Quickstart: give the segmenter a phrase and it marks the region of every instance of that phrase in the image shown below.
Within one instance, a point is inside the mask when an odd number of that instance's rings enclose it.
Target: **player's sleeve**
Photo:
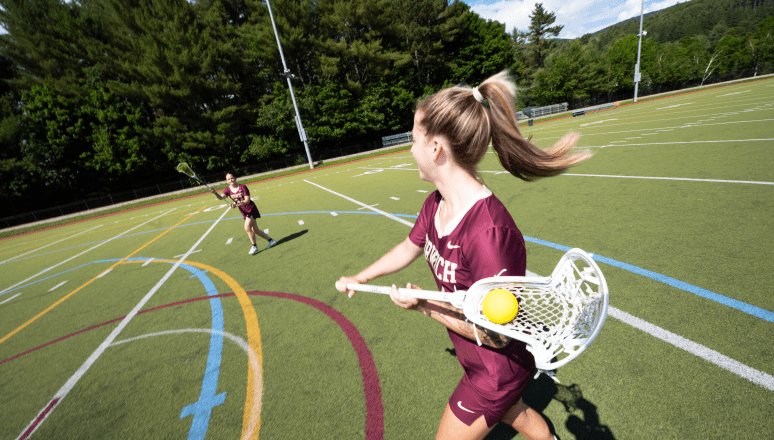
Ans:
[[[248,197],[250,196],[250,192],[247,186],[245,185],[243,185],[243,197],[248,196]]]
[[[516,229],[501,227],[494,227],[482,230],[463,250],[464,263],[469,269],[472,280],[478,280],[489,277],[498,276],[524,276],[526,272],[526,251],[522,234]]]

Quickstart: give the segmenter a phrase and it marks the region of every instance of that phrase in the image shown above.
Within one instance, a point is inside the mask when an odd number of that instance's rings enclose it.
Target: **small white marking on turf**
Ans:
[[[399,198],[395,197],[390,197],[390,199],[398,201],[396,200],[400,200]]]
[[[113,268],[111,268],[98,275],[97,278],[100,278],[106,275],[113,270],[111,269]]]
[[[50,292],[65,284],[68,281],[64,281],[50,289],[49,292]]]
[[[298,223],[300,225],[304,225],[304,221],[303,220],[299,220]]]
[[[144,267],[151,263],[154,259],[153,257],[150,258],[141,266]]]
[[[335,217],[336,216],[338,216],[338,213],[334,212],[331,212],[330,214]]]
[[[229,238],[226,243],[228,245],[229,243],[230,245],[233,239],[233,237],[231,238]]]

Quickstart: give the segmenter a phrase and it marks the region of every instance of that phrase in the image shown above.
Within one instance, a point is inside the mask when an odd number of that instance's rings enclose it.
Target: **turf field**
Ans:
[[[251,257],[241,217],[210,195],[197,196],[4,239],[0,251],[0,439],[146,439],[155,438],[222,439],[432,439],[447,399],[462,374],[444,327],[423,315],[398,308],[385,296],[361,293],[350,300],[332,287],[339,276],[357,273],[406,237],[431,186],[421,180],[407,151],[248,185],[263,215],[258,224],[280,243]],[[594,254],[608,281],[611,309],[601,335],[583,355],[558,371],[559,385],[543,376],[530,385],[524,400],[544,414],[562,439],[762,439],[774,433],[774,303],[771,259],[774,201],[774,80],[762,80],[626,106],[612,110],[523,127],[544,148],[572,130],[582,133],[579,147],[591,149],[596,156],[561,176],[526,184],[503,172],[493,152],[479,166],[486,185],[504,202],[527,239],[528,271],[547,276],[566,249],[576,246]],[[428,289],[435,285],[425,262],[419,260],[401,273],[372,282],[384,285],[411,282]],[[509,428],[497,426],[488,439],[521,438]]]

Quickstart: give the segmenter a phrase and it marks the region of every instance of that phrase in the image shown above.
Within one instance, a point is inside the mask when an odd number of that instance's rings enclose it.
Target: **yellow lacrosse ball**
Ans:
[[[518,301],[514,295],[506,289],[499,288],[490,291],[484,298],[482,305],[482,311],[489,321],[498,324],[504,324],[513,320],[517,315],[519,307]]]

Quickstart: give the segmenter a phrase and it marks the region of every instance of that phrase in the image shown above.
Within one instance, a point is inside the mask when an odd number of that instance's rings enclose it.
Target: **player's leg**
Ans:
[[[437,431],[436,440],[477,440],[482,439],[494,428],[487,426],[486,421],[483,415],[479,417],[469,426],[459,419],[452,411],[449,404],[447,403]]]
[[[255,254],[258,250],[255,237],[255,230],[257,229],[256,224],[256,220],[248,216],[245,219],[245,223],[244,228],[251,242],[252,246],[249,252],[250,255]]]
[[[254,234],[259,236],[265,240],[269,242],[267,247],[265,248],[268,249],[276,245],[276,241],[259,229],[257,225],[257,222],[254,218],[252,224]]]
[[[501,419],[502,422],[510,425],[520,433],[528,440],[554,440],[554,436],[552,435],[546,422],[539,413],[524,403],[521,398],[517,403],[509,409]]]

